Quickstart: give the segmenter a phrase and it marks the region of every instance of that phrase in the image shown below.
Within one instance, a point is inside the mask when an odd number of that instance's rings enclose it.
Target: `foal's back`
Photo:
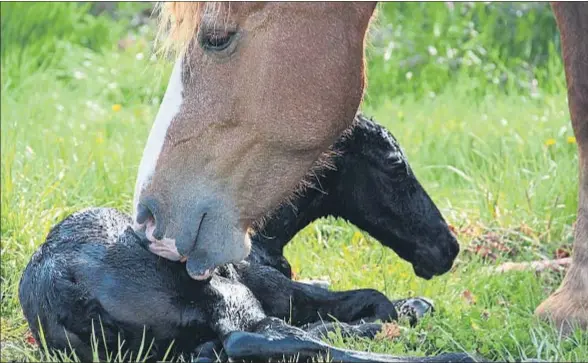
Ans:
[[[128,228],[131,218],[113,209],[93,208],[72,214],[52,229],[45,242],[34,255],[24,272],[19,288],[19,296],[24,313],[36,339],[40,342],[40,327],[49,347],[61,350],[75,349],[78,356],[84,360],[92,358],[91,347],[86,343],[91,341],[93,327],[100,346],[116,347],[119,341],[125,341],[125,348],[137,352],[143,338],[143,327],[148,326],[144,334],[148,345],[153,337],[155,342],[152,352],[158,354],[158,350],[166,351],[173,338],[190,335],[192,345],[201,339],[210,339],[212,335],[203,310],[203,284],[188,277],[182,264],[165,260],[140,247],[138,238]]]

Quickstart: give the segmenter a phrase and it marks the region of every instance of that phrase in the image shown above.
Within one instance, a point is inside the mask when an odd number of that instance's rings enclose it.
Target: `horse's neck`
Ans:
[[[255,232],[252,238],[254,242],[264,246],[267,249],[279,254],[282,254],[283,249],[296,234],[316,219],[330,215],[333,213],[332,199],[329,193],[331,189],[330,185],[326,185],[323,181],[327,182],[329,178],[321,178],[321,183],[306,189],[302,196],[296,198],[287,203],[282,204],[267,220],[262,229]]]

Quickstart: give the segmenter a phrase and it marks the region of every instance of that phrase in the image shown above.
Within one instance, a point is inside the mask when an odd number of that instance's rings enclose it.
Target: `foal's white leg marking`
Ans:
[[[134,194],[133,203],[133,220],[135,220],[138,200],[142,191],[149,182],[154,172],[158,158],[162,148],[167,131],[173,119],[178,113],[183,100],[182,65],[182,60],[181,58],[176,61],[162,102],[148,138],[139,167]]]

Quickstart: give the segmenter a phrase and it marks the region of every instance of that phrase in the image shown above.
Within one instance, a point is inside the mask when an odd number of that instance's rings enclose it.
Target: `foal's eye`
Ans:
[[[237,32],[231,31],[211,31],[201,33],[200,37],[199,42],[201,46],[204,50],[213,51],[221,51],[225,49],[230,45],[234,38]]]

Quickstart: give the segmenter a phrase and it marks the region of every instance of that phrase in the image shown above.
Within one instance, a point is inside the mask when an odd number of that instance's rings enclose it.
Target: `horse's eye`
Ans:
[[[227,48],[231,43],[236,33],[237,32],[225,31],[212,31],[202,33],[199,41],[201,46],[204,50],[213,51],[221,51]]]

